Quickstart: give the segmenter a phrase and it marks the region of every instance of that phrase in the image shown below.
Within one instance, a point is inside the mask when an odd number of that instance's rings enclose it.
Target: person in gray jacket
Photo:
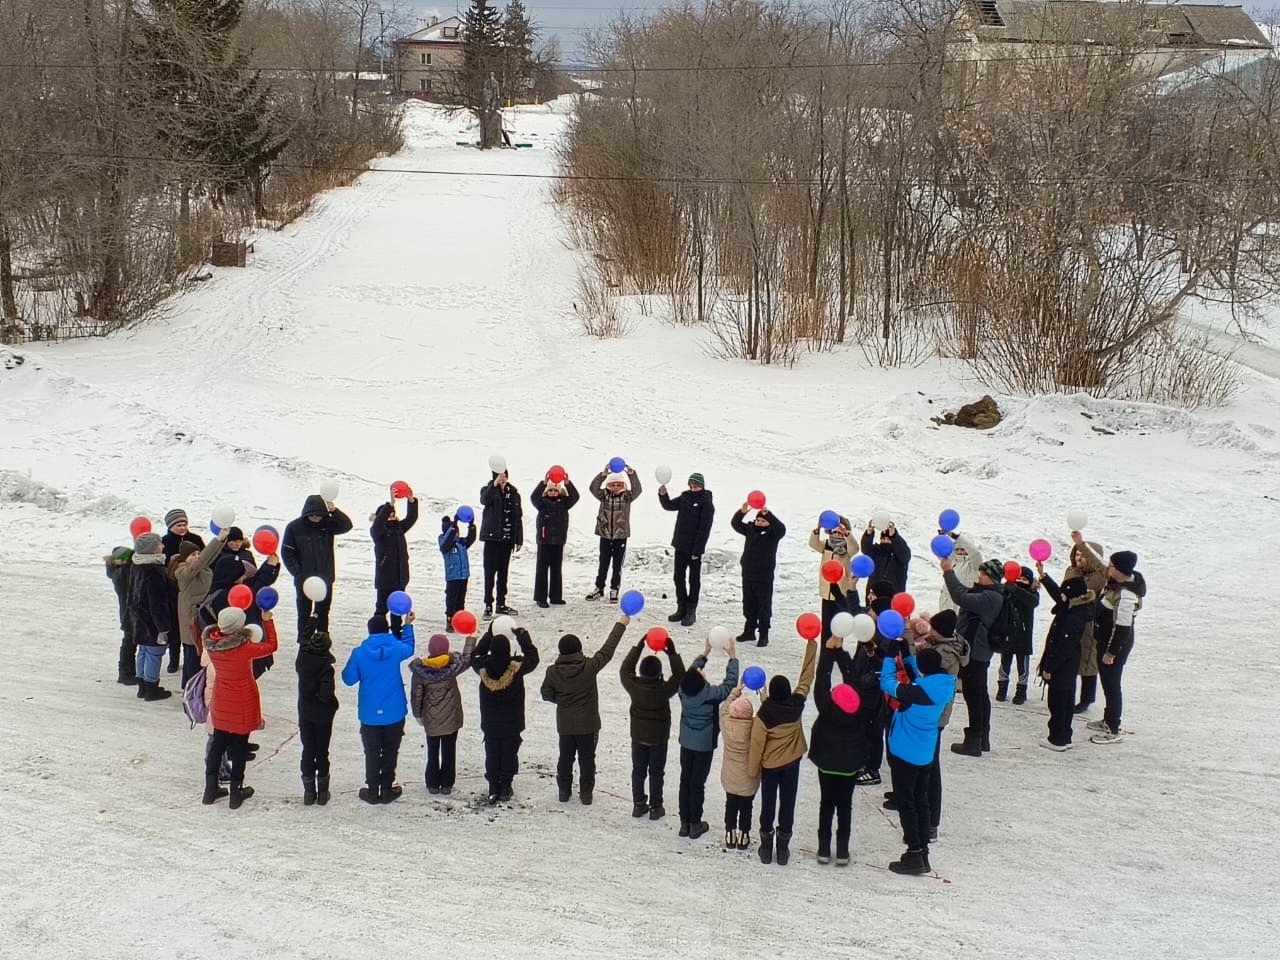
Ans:
[[[968,719],[963,742],[950,745],[953,753],[977,757],[990,750],[990,726],[991,708],[988,674],[993,653],[988,633],[1003,611],[1004,598],[1000,583],[1003,578],[1003,567],[998,559],[987,560],[979,568],[977,584],[971,587],[964,585],[956,574],[952,560],[948,558],[940,561],[947,590],[959,609],[955,633],[970,645],[970,661],[959,672]]]
[[[703,654],[695,659],[681,681],[680,689],[681,715],[679,729],[680,759],[679,807],[680,823],[679,836],[697,839],[709,831],[709,825],[702,819],[705,799],[705,788],[716,746],[716,716],[719,704],[727,698],[738,684],[739,670],[735,641],[731,639],[728,646],[728,661],[724,680],[720,685],[712,687],[704,676],[711,645],[708,640]]]

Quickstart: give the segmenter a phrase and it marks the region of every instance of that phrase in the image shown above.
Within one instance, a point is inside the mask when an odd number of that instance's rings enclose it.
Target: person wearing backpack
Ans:
[[[702,818],[705,800],[705,784],[711,768],[717,741],[717,714],[719,705],[738,684],[739,671],[735,640],[728,641],[728,659],[724,680],[714,688],[705,677],[705,670],[712,645],[707,641],[703,654],[695,659],[681,681],[679,689],[681,708],[679,735],[681,772],[679,790],[680,836],[695,840],[709,831],[709,825]]]
[[[358,687],[358,714],[365,759],[365,786],[359,790],[359,798],[369,804],[388,804],[402,796],[403,788],[394,782],[398,758],[408,706],[401,674],[401,663],[413,656],[415,649],[414,628],[415,613],[411,610],[405,618],[400,636],[393,635],[385,617],[375,616],[368,621],[369,636],[352,651],[341,675],[345,685]]]
[[[1013,664],[1017,665],[1017,683],[1012,703],[1017,706],[1026,703],[1030,671],[1029,664],[1033,648],[1034,614],[1039,602],[1039,584],[1030,568],[1022,566],[1018,580],[1003,586],[1007,627],[1007,641],[1000,655],[996,701],[1003,702],[1007,699]]]
[[[206,628],[203,635],[203,645],[214,670],[213,687],[208,707],[213,733],[206,755],[204,804],[211,804],[228,793],[218,786],[218,771],[224,751],[229,753],[231,766],[230,807],[237,810],[254,792],[253,788],[244,786],[244,770],[249,748],[249,736],[263,725],[260,696],[252,665],[254,660],[272,655],[279,645],[271,611],[262,612],[263,626],[246,625],[244,610],[228,606],[219,615],[217,626]]]
[[[301,774],[304,790],[304,805],[326,805],[330,798],[330,767],[329,754],[334,718],[339,707],[336,691],[334,664],[330,634],[326,631],[318,629],[314,617],[306,629],[303,640],[299,645],[295,666],[298,677],[298,718],[301,747]]]
[[[600,649],[590,659],[584,656],[580,639],[572,634],[566,634],[559,640],[559,656],[547,670],[541,688],[542,699],[556,705],[556,725],[559,738],[559,757],[557,767],[558,798],[561,803],[568,802],[572,793],[574,760],[578,760],[580,775],[580,800],[583,805],[592,804],[596,770],[595,755],[601,726],[597,675],[612,658],[630,620],[629,616],[622,614]]]
[[[510,640],[504,635],[493,635],[491,625],[476,647],[472,659],[472,667],[479,676],[478,700],[485,753],[485,765],[489,805],[513,800],[513,780],[518,771],[519,751],[525,726],[525,679],[540,663],[539,653],[526,629],[517,626],[514,631],[520,654],[512,656]]]
[[[629,696],[632,770],[633,817],[638,818],[648,814],[651,821],[656,821],[665,816],[663,792],[671,722],[670,698],[675,695],[686,672],[684,664],[669,636],[664,649],[670,664],[670,676],[663,680],[661,662],[656,655],[640,658],[646,644],[642,638],[624,659],[620,671],[621,684]]]
[[[452,517],[446,515],[441,518],[441,533],[438,539],[438,544],[444,558],[446,622],[446,631],[453,632],[452,617],[465,608],[469,579],[469,549],[477,540],[477,530],[474,523],[469,524],[466,538],[461,537],[458,529],[461,522],[456,515]]]
[[[464,722],[462,699],[457,676],[470,666],[477,639],[474,633],[466,638],[461,654],[451,653],[449,638],[442,634],[435,634],[429,639],[427,657],[413,660],[410,665],[411,679],[410,703],[412,715],[422,724],[426,738],[426,765],[424,777],[428,794],[451,794],[456,778],[456,751],[457,735]]]
[[[1007,635],[1007,619],[1005,599],[1000,584],[1003,577],[1003,566],[999,560],[991,559],[984,562],[979,569],[977,584],[971,588],[963,585],[957,576],[951,558],[940,560],[944,582],[953,601],[958,607],[957,633],[970,647],[970,661],[959,674],[968,718],[963,742],[951,745],[951,752],[976,758],[990,750],[990,728],[991,706],[989,687],[989,668],[993,653],[993,643],[1000,644]]]

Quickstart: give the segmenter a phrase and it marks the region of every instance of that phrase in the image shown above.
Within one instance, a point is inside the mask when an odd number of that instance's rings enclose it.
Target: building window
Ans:
[[[431,81],[424,78],[419,80],[419,91],[423,93],[431,93]]]
[[[431,54],[425,52],[420,54],[420,65],[431,65]]]
[[[458,35],[458,31],[457,27],[451,26],[447,26],[443,28],[443,37],[446,39],[456,39]]]

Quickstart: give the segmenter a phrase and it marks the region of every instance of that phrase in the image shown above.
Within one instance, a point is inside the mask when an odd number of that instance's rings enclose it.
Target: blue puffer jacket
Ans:
[[[358,714],[360,723],[371,726],[390,725],[403,720],[407,713],[407,703],[401,671],[401,662],[414,656],[415,645],[413,625],[407,623],[402,629],[402,640],[389,633],[371,634],[360,646],[353,650],[341,674],[343,682],[350,687],[358,684]]]
[[[717,686],[706,685],[697,694],[690,696],[680,689],[681,712],[678,741],[680,746],[687,749],[704,752],[714,751],[716,744],[716,726],[718,706],[737,685],[739,674],[739,661],[734,657],[728,661],[724,682]],[[707,661],[705,656],[699,656],[694,660],[688,672],[693,672],[705,667]]]
[[[908,763],[919,766],[929,765],[932,761],[939,734],[938,722],[945,707],[955,695],[956,678],[946,672],[921,676],[915,656],[907,656],[904,661],[914,679],[911,683],[900,683],[897,677],[895,659],[887,657],[881,671],[881,688],[884,693],[900,702],[900,707],[892,712],[887,746],[891,754]]]
[[[477,535],[475,524],[470,525],[466,539],[459,539],[454,521],[447,517],[442,519],[442,532],[438,539],[439,546],[444,558],[446,581],[469,580],[469,563],[468,548],[475,543]]]

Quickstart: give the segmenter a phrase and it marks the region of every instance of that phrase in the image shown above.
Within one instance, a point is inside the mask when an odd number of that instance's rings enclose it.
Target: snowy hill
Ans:
[[[1255,343],[1240,401],[1206,414],[1080,398],[1000,399],[1008,418],[988,434],[933,426],[929,419],[982,393],[961,368],[943,363],[898,372],[867,368],[855,351],[803,358],[793,371],[713,359],[704,333],[645,319],[623,340],[585,339],[572,310],[576,258],[548,195],[564,106],[514,113],[515,138],[534,149],[483,153],[453,145],[469,136],[464,122],[411,103],[406,149],[281,233],[259,237],[248,269],[224,270],[144,325],[109,339],[3,351],[0,379],[0,616],[8,629],[0,722],[0,889],[7,919],[4,955],[35,957],[391,957],[447,945],[449,956],[803,956],[1228,958],[1269,955],[1280,883],[1268,841],[1280,753],[1269,727],[1280,670],[1268,650],[1280,512],[1280,403],[1274,347]],[[216,503],[235,504],[241,526],[288,522],[322,479],[336,478],[357,530],[339,541],[334,633],[339,666],[360,639],[374,599],[366,519],[394,479],[407,479],[423,499],[423,520],[410,537],[422,640],[443,626],[438,515],[475,502],[491,452],[503,453],[523,494],[556,462],[583,488],[612,455],[629,459],[647,489],[635,509],[624,583],[651,598],[623,645],[670,612],[669,516],[656,505],[655,465],[704,473],[719,506],[698,628],[672,632],[691,657],[713,624],[740,628],[737,538],[727,518],[755,487],[791,529],[780,553],[774,644],[741,659],[794,677],[804,648],[789,624],[816,604],[817,558],[805,542],[822,509],[838,509],[860,526],[877,507],[890,511],[914,550],[911,593],[932,611],[941,581],[927,548],[939,510],[952,506],[990,553],[1024,560],[1030,539],[1048,536],[1062,568],[1068,508],[1088,511],[1090,538],[1137,551],[1151,589],[1126,677],[1126,742],[1059,755],[1037,748],[1047,713],[1037,691],[1027,706],[994,705],[993,753],[981,761],[944,754],[946,798],[934,879],[902,879],[882,869],[901,849],[899,829],[872,788],[855,796],[854,863],[845,871],[813,862],[817,774],[803,764],[794,861],[783,869],[721,847],[718,759],[707,788],[708,837],[692,842],[675,837],[676,750],[668,763],[667,820],[630,819],[627,702],[613,664],[601,674],[600,772],[595,806],[556,803],[554,711],[531,690],[515,805],[482,809],[483,769],[474,678],[465,677],[458,792],[429,798],[422,786],[422,730],[410,721],[400,759],[401,802],[371,809],[355,800],[362,772],[354,692],[342,689],[334,737],[334,800],[326,809],[301,806],[290,637],[261,685],[267,725],[248,778],[258,794],[238,812],[199,805],[204,735],[188,730],[177,700],[145,705],[114,683],[116,604],[98,558],[126,538],[129,518],[183,505],[201,530]],[[542,613],[531,606],[532,547],[513,562],[513,601],[548,663],[561,632],[578,632],[590,653],[604,638],[615,611],[581,601],[595,574],[594,501],[574,509],[565,573],[569,607]],[[469,606],[479,608],[478,550]],[[944,743],[959,738],[962,704]]]

